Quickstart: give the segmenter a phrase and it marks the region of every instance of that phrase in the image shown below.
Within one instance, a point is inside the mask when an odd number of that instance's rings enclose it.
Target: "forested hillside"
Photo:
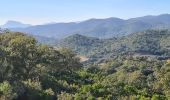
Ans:
[[[112,42],[112,38],[110,41],[106,39],[107,40],[103,40],[96,38],[83,36],[83,35],[82,35],[77,34],[73,35],[58,41],[55,44],[54,42],[54,46],[58,47],[58,48],[62,47],[65,48],[69,48],[78,53],[82,55],[87,55],[85,56],[90,55],[88,56],[92,55],[92,53],[101,48],[101,50],[103,45],[104,47],[104,43],[106,45],[105,43],[110,43]]]
[[[105,58],[112,57],[119,54],[139,55],[157,56],[161,57],[159,56],[169,57],[170,55],[169,49],[170,45],[169,42],[170,36],[170,32],[167,30],[149,30],[141,32],[130,34],[130,35],[118,38],[104,39],[102,39],[92,38],[80,35],[74,35],[66,38],[56,43],[56,46],[59,47],[64,47],[72,49],[74,51],[75,51],[81,55],[85,55],[92,58]]]
[[[96,58],[105,57],[105,59],[98,61],[92,61],[83,65],[77,55],[72,51],[68,49],[64,48],[54,48],[46,45],[40,44],[32,37],[21,33],[17,33],[6,31],[1,31],[0,38],[0,100],[169,100],[170,98],[170,62],[167,56],[169,56],[169,31],[165,30],[152,30],[133,34],[126,37],[102,40],[95,38],[91,38],[79,35],[71,36],[64,40],[63,40],[62,44],[72,47],[73,45],[73,50],[79,51],[80,50],[79,54],[89,54],[89,57],[93,57],[96,56]],[[160,59],[150,55],[158,55],[164,57],[164,59]],[[140,56],[132,56],[136,53],[140,53]],[[87,51],[83,48],[88,48]],[[106,55],[111,55],[107,58]],[[98,54],[100,57],[97,57]],[[69,43],[70,45],[66,44]]]
[[[0,82],[1,80],[0,87],[0,99],[3,100],[11,100],[15,99],[20,100],[28,100],[47,99],[45,100],[53,99],[51,100],[56,99],[57,95],[57,94],[68,89],[69,91],[69,87],[68,87],[64,85],[68,85],[67,80],[66,82],[67,79],[74,83],[68,75],[67,77],[68,74],[73,75],[75,70],[81,69],[82,65],[79,62],[79,58],[75,57],[77,56],[69,50],[65,49],[59,50],[55,50],[54,48],[39,44],[37,42],[34,38],[26,35],[22,33],[3,32],[0,36],[0,69]],[[70,89],[75,87],[70,86],[70,88]]]

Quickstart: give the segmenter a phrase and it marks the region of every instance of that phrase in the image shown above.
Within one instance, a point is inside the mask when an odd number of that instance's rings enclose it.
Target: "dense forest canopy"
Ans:
[[[102,58],[106,58],[112,57],[119,54],[120,55],[124,54],[135,55],[139,54],[140,55],[150,55],[160,57],[160,56],[169,57],[170,55],[169,49],[170,45],[169,42],[170,36],[170,32],[167,30],[146,30],[146,31],[135,33],[125,36],[119,38],[101,39],[88,37],[76,34],[68,37],[57,42],[54,46],[61,47],[66,47],[72,49],[72,50],[77,52],[78,54],[87,56],[93,59],[94,58],[98,58],[96,59]]]
[[[70,49],[60,48],[56,48],[38,43],[32,36],[17,32],[3,31],[1,29],[0,40],[0,100],[170,100],[170,70],[169,51],[170,43],[169,45],[170,32],[166,30],[150,30],[125,36],[120,38],[104,39],[91,38],[83,36],[77,34],[61,41],[63,47],[74,47]],[[85,63],[80,63],[80,58],[72,50],[74,50],[80,54],[87,54],[89,58],[95,58],[98,60],[90,60]]]

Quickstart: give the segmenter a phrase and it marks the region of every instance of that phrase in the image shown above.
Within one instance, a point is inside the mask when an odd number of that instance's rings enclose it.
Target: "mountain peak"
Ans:
[[[166,13],[168,14],[162,14],[158,16],[170,16],[170,14]]]
[[[30,26],[32,25],[22,23],[17,21],[10,20],[8,21],[3,25],[0,27],[5,28],[25,28]]]

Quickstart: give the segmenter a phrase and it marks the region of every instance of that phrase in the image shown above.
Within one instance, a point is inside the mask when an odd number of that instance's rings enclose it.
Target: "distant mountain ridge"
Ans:
[[[24,24],[20,22],[16,21],[10,21],[12,20],[8,21],[3,25],[0,26],[0,27],[5,28],[24,28],[32,26],[29,24]]]
[[[136,32],[138,32],[150,29],[170,29],[170,14],[161,14],[163,15],[153,16],[148,16],[133,18],[125,20],[119,18],[115,18],[97,19],[91,19],[77,23],[76,22],[64,23],[58,23],[33,26],[28,27],[24,28],[11,28],[12,31],[16,31],[23,32],[46,37],[53,37],[58,39],[62,39],[66,37],[74,34],[78,34],[93,37],[102,38],[106,38],[117,37],[125,35]]]

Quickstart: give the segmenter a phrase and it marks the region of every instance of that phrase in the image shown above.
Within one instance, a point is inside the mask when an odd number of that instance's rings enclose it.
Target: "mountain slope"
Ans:
[[[31,26],[32,27],[22,28],[12,29],[10,30],[24,32],[32,34],[37,35],[48,37],[54,37],[60,39],[62,39],[68,36],[75,34],[79,34],[92,37],[105,38],[115,37],[129,34],[131,33],[143,31],[149,29],[170,29],[170,15],[168,14],[162,14],[164,15],[154,16],[147,16],[129,19],[127,20],[125,20],[117,18],[97,19],[92,19],[77,23],[74,22],[70,23],[60,23],[43,25]]]
[[[106,58],[115,56],[119,54],[133,55],[145,55],[164,56],[170,56],[170,52],[169,51],[170,47],[169,43],[170,37],[170,32],[167,30],[147,30],[147,31],[136,33],[130,34],[130,35],[119,38],[105,39],[100,39],[88,37],[76,34],[77,35],[70,36],[56,43],[56,46],[59,47],[64,47],[69,48],[77,52],[82,55],[88,56],[94,58]]]
[[[87,37],[82,35],[76,34],[71,36],[70,36],[59,41],[55,44],[56,47],[60,47],[69,48],[82,55],[91,54],[91,51],[95,50],[96,45],[101,46],[99,45],[103,44],[104,41],[101,40],[97,38]]]

